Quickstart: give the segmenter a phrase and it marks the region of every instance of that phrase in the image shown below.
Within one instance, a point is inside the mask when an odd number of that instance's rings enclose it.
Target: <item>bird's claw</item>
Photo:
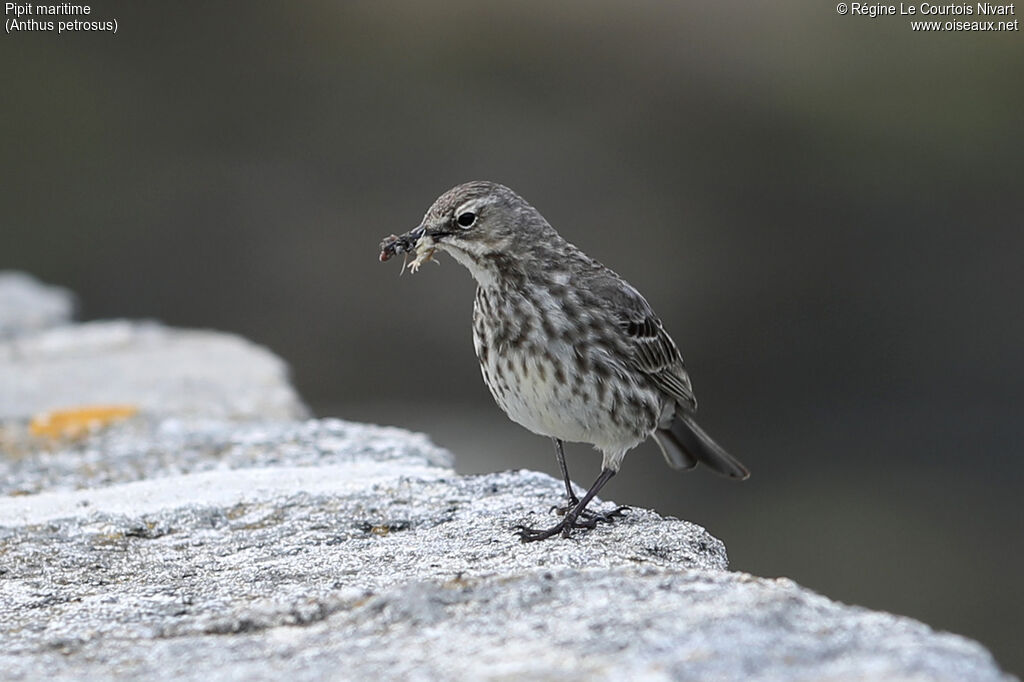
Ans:
[[[541,540],[551,537],[560,533],[567,537],[568,529],[564,521],[551,528],[543,530],[530,528],[522,525],[514,526],[519,536],[520,541],[524,543]]]
[[[592,530],[600,523],[612,523],[614,519],[623,516],[629,508],[625,506],[621,506],[609,512],[594,512],[584,509],[577,517],[565,516],[566,512],[562,511],[564,517],[561,522],[548,529],[535,529],[520,525],[515,527],[522,543],[543,540],[559,534],[568,539],[571,529]]]
[[[623,517],[626,511],[630,511],[628,506],[621,506],[608,512],[595,512],[588,510],[584,510],[580,515],[579,523],[591,523],[586,527],[591,528],[595,527],[597,523],[602,522],[611,524],[615,518]]]
[[[623,516],[625,511],[630,509],[626,506],[621,506],[609,512],[595,512],[585,508],[579,515],[580,522],[595,518],[599,522],[604,522],[609,523],[615,518]],[[552,506],[551,510],[560,516],[564,516],[570,511],[578,505],[578,500],[574,500],[563,506]]]

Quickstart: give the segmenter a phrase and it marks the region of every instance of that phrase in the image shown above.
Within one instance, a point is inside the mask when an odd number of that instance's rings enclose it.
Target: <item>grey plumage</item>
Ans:
[[[541,539],[576,528],[590,528],[608,518],[585,511],[587,502],[619,468],[626,452],[653,435],[671,467],[686,470],[700,463],[728,477],[747,478],[747,470],[707,435],[693,420],[697,404],[680,352],[643,296],[622,278],[562,238],[533,207],[507,187],[489,182],[471,182],[451,189],[436,200],[417,229],[383,242],[381,259],[412,248],[418,251],[416,264],[440,248],[468,268],[478,284],[473,313],[474,344],[484,380],[498,404],[517,424],[555,441],[569,500],[562,522],[547,530],[520,529],[524,541]],[[563,440],[593,444],[603,454],[602,475],[581,502],[572,492],[560,447]]]

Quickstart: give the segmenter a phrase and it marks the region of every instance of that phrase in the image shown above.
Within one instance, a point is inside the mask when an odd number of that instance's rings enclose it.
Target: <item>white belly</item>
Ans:
[[[527,325],[525,333],[521,328],[495,328],[480,322],[480,305],[498,305],[493,299],[482,303],[479,296],[475,307],[474,344],[484,380],[496,402],[512,420],[534,433],[571,442],[589,443],[605,452],[623,452],[634,447],[647,438],[655,428],[663,408],[661,397],[647,387],[631,383],[630,376],[604,351],[592,347],[582,368],[579,359],[582,351],[563,339],[553,341],[536,325]],[[616,369],[607,380],[600,379],[586,368],[598,360]],[[506,315],[507,319],[515,320],[515,315]]]
[[[565,363],[558,358],[568,358],[563,349],[555,349],[551,352],[556,358],[553,363],[542,356],[508,351],[500,358],[492,356],[488,360],[487,367],[482,366],[482,374],[495,400],[511,419],[534,433],[573,442],[595,442],[607,440],[602,433],[608,413],[579,381],[574,385],[572,378],[566,375]]]

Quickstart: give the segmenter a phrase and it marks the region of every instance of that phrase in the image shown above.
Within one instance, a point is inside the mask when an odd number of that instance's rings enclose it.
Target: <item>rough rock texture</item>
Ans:
[[[0,411],[0,652],[0,679],[302,679],[480,679],[1007,680],[981,645],[908,619],[835,603],[784,579],[770,580],[728,571],[724,545],[698,526],[638,509],[592,533],[527,545],[519,544],[512,526],[553,524],[562,484],[547,475],[523,471],[477,476],[456,476],[449,455],[424,437],[398,429],[327,420],[295,421],[302,411],[279,360],[235,337],[126,323],[104,323],[25,332],[0,346]],[[25,426],[34,408],[114,398],[143,405],[142,413],[83,437],[34,437]]]
[[[109,678],[198,679],[321,678],[504,679],[521,676],[544,679],[1001,679],[1000,673],[983,647],[955,635],[939,634],[912,620],[840,605],[783,580],[767,580],[727,571],[723,544],[693,524],[634,509],[622,522],[573,539],[521,545],[510,529],[514,523],[550,524],[561,485],[549,476],[523,471],[460,477],[447,467],[448,457],[420,435],[338,421],[243,423],[171,419],[119,425],[82,443],[3,462],[0,478],[12,481],[0,503],[0,664],[7,678]]]
[[[74,296],[67,290],[42,284],[26,274],[8,271],[0,271],[0,339],[8,338],[22,333],[38,330],[70,322],[74,308]]]

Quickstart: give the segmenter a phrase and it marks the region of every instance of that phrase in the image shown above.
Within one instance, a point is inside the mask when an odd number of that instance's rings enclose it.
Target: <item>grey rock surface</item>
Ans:
[[[273,422],[230,422],[209,419],[167,418],[160,420],[140,416],[76,442],[29,441],[31,452],[9,453],[15,456],[0,457],[0,494],[16,499],[32,494],[87,489],[98,494],[112,484],[147,480],[158,486],[159,479],[184,474],[255,468],[270,470],[280,467],[327,467],[355,462],[389,462],[396,466],[451,466],[451,454],[432,444],[426,436],[394,428],[352,423],[334,419]],[[0,509],[5,499],[0,496]]]
[[[71,319],[75,307],[74,296],[67,290],[57,287],[42,284],[27,274],[11,271],[0,271],[0,339],[10,338],[16,335],[68,323]]]
[[[0,421],[22,419],[50,410],[94,404],[129,404],[155,416],[183,415],[233,419],[288,419],[305,417],[308,412],[289,383],[287,366],[270,352],[239,337],[217,332],[171,329],[155,323],[109,321],[57,327],[0,341]]]
[[[500,680],[1003,680],[1007,678],[980,644],[901,617],[838,604],[784,579],[770,580],[728,571],[725,546],[700,526],[639,509],[593,532],[523,545],[513,527],[553,525],[563,486],[548,475],[526,471],[460,477],[451,468],[451,457],[421,434],[336,420],[299,420],[306,410],[288,384],[284,364],[266,351],[229,335],[171,330],[155,324],[109,322],[27,331],[0,343],[0,679],[103,680],[405,679]],[[141,412],[83,435],[53,437],[29,433],[26,420],[42,409],[100,403],[130,403]]]
[[[11,481],[0,500],[0,666],[6,679],[277,679],[508,679],[1007,680],[982,646],[955,635],[938,633],[913,620],[835,603],[785,580],[770,580],[728,571],[724,546],[699,526],[636,508],[616,524],[566,540],[522,545],[511,530],[515,524],[551,524],[562,486],[548,475],[523,471],[475,476],[455,475],[448,456],[419,434],[334,420],[250,423],[174,418],[123,423],[83,441],[5,462],[2,477]]]

